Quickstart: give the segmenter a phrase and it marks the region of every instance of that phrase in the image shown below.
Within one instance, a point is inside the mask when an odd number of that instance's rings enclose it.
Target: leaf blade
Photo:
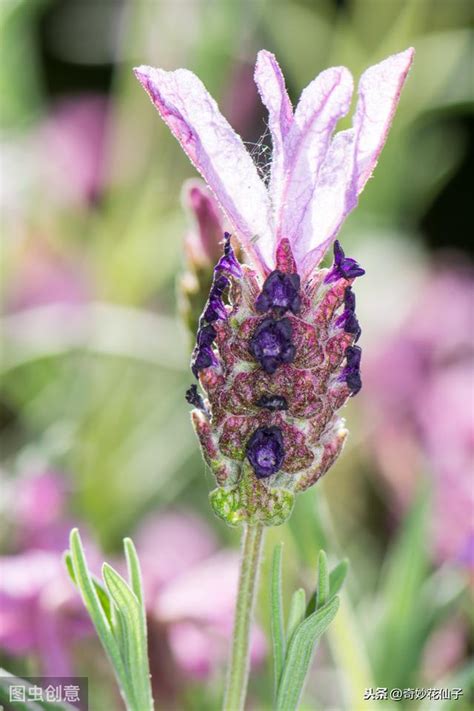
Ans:
[[[119,646],[107,617],[101,605],[88,568],[82,543],[78,529],[72,529],[70,536],[70,551],[74,577],[77,583],[84,604],[89,614],[101,642],[111,662],[120,685],[127,697],[131,696],[131,688]]]
[[[296,711],[302,694],[315,646],[317,641],[325,631],[336,615],[340,600],[336,597],[304,620],[295,631],[287,652],[285,664],[282,674],[277,696],[276,711]]]
[[[300,588],[294,592],[291,599],[286,632],[286,636],[287,644],[290,644],[294,633],[297,628],[305,618],[306,598],[304,588]]]
[[[328,600],[329,596],[329,579],[327,555],[323,549],[321,549],[319,554],[318,563],[318,573],[317,596],[316,605],[317,609],[324,607]]]
[[[344,583],[348,573],[349,567],[349,562],[347,558],[341,560],[329,574],[329,600],[339,593]]]
[[[103,575],[106,587],[117,608],[123,624],[123,637],[125,641],[126,653],[126,665],[133,680],[134,694],[137,704],[137,708],[147,711],[153,708],[153,703],[151,693],[149,665],[146,638],[144,631],[144,626],[142,606],[136,594],[122,577],[106,562],[103,567]]]

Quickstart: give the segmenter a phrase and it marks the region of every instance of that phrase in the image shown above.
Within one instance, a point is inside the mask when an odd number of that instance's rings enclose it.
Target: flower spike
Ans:
[[[191,367],[204,395],[199,394],[196,383],[187,390],[186,399],[193,406],[192,419],[206,462],[216,477],[217,487],[209,496],[215,513],[230,525],[247,524],[280,525],[290,516],[296,494],[308,488],[327,472],[342,450],[347,434],[338,410],[361,389],[361,348],[356,344],[361,334],[352,284],[365,271],[353,258],[347,257],[336,236],[346,216],[356,206],[359,194],[376,165],[413,58],[412,48],[370,67],[361,77],[352,128],[335,133],[337,122],[348,113],[352,96],[352,77],[345,67],[330,68],[320,74],[304,91],[293,112],[280,67],[271,52],[259,52],[254,76],[262,100],[268,110],[273,151],[268,191],[240,138],[236,135],[198,78],[185,69],[171,72],[141,66],[135,73],[163,118],[213,192],[250,263],[242,265],[232,249],[230,233],[224,233],[223,254],[217,261],[207,301],[200,317]],[[329,270],[317,267],[333,243],[335,260]],[[218,224],[210,212],[212,225]]]

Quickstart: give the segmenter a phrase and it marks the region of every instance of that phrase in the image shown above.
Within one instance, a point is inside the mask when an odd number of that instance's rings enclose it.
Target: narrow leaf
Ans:
[[[151,695],[150,678],[146,638],[143,632],[143,622],[141,605],[136,595],[123,578],[106,562],[103,567],[103,575],[106,586],[123,620],[123,633],[126,640],[126,664],[133,680],[133,685],[138,708],[144,711],[148,711],[154,707]]]
[[[335,616],[339,605],[339,600],[336,596],[334,599],[304,620],[295,631],[287,653],[277,697],[276,711],[295,711],[299,704],[317,640],[321,637]]]
[[[283,543],[279,543],[274,550],[272,566],[271,607],[271,621],[273,652],[275,688],[276,695],[280,678],[283,667],[285,652],[284,616],[283,611],[282,588],[282,553]]]
[[[143,606],[142,577],[138,558],[136,550],[132,540],[129,538],[125,538],[123,542],[127,565],[130,587],[135,594],[140,605]]]
[[[78,529],[73,529],[70,535],[70,548],[74,579],[76,580],[85,606],[88,611],[100,640],[110,659],[120,685],[128,699],[131,693],[130,680],[126,672],[120,651],[109,621],[101,604],[87,566],[85,555]]]
[[[335,595],[339,593],[343,585],[348,572],[349,564],[347,559],[343,559],[331,572],[329,575],[329,596],[327,602],[334,598]],[[306,617],[310,616],[316,610],[317,606],[318,591],[317,588],[311,596],[306,609]]]
[[[329,582],[328,563],[326,554],[324,550],[321,550],[319,554],[318,565],[317,607],[317,609],[324,607],[328,600],[329,596]]]
[[[90,576],[103,609],[109,623],[111,623],[112,617],[112,612],[109,598],[106,591],[96,577],[91,574]],[[77,582],[74,571],[74,567],[70,551],[65,551],[63,558],[67,571],[74,585],[77,586]]]
[[[329,599],[332,599],[335,595],[339,593],[343,585],[348,572],[349,566],[348,559],[343,559],[331,572],[329,576]]]
[[[294,592],[291,600],[286,632],[286,639],[288,644],[289,644],[297,627],[298,627],[305,617],[306,598],[304,589],[300,588]]]
[[[146,610],[143,589],[141,569],[137,553],[133,541],[129,538],[125,538],[123,542],[127,565],[130,587],[137,597],[139,604],[141,616],[141,627],[140,632],[142,643],[147,651],[147,631]]]
[[[70,551],[65,551],[63,555],[64,564],[69,575],[71,580],[76,587],[77,585],[77,581],[75,576],[73,563],[72,558]]]

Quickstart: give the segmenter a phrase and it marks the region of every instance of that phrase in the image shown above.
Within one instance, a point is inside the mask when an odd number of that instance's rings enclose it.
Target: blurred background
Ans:
[[[330,633],[318,651],[302,709],[378,709],[377,700],[364,701],[365,688],[463,688],[460,701],[401,700],[395,708],[468,709],[472,677],[472,589],[474,564],[473,275],[468,251],[472,235],[473,106],[472,3],[458,0],[0,0],[0,28],[3,51],[0,67],[3,265],[0,523],[0,665],[17,674],[88,675],[92,711],[122,708],[109,669],[60,562],[70,527],[79,525],[95,570],[105,557],[121,568],[120,539],[133,536],[143,565],[149,615],[151,665],[156,698],[162,709],[219,709],[237,573],[239,533],[213,518],[206,499],[213,483],[200,458],[184,397],[190,376],[189,304],[198,310],[204,301],[197,279],[211,267],[210,257],[193,248],[202,237],[185,182],[195,173],[133,76],[132,66],[144,63],[171,69],[184,66],[198,74],[261,166],[269,159],[265,114],[252,79],[256,51],[263,47],[277,54],[294,104],[304,86],[325,67],[344,63],[357,78],[366,67],[413,44],[417,54],[380,164],[340,236],[346,250],[366,268],[366,276],[357,283],[358,312],[363,328],[363,390],[345,409],[351,436],[341,458],[322,483],[299,498],[291,522],[268,533],[253,651],[253,671],[248,708],[270,709],[272,681],[269,648],[269,563],[275,542],[285,540],[285,589],[313,588],[318,549],[323,545],[333,563],[346,555],[352,564],[343,604]]]

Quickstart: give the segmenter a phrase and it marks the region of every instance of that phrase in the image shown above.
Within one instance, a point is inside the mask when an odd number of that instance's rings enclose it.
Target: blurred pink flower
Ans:
[[[217,542],[211,530],[201,519],[191,513],[177,512],[151,517],[142,524],[134,538],[142,566],[146,599],[149,615],[151,646],[153,651],[153,635],[159,631],[162,636],[165,630],[166,642],[172,656],[180,671],[188,677],[205,678],[212,674],[225,659],[231,634],[238,575],[238,553],[217,550]],[[253,631],[251,653],[253,662],[258,663],[264,658],[266,646],[262,631],[256,626]],[[151,671],[158,674],[161,660],[157,659]]]
[[[365,372],[366,397],[371,413],[371,421],[375,423],[373,444],[380,467],[402,508],[406,508],[411,500],[419,477],[427,468],[433,481],[433,506],[432,531],[435,554],[439,560],[454,560],[474,568],[474,488],[473,483],[474,419],[473,414],[474,356],[473,323],[474,285],[471,273],[461,268],[437,269],[426,283],[403,326],[381,350],[367,357]]]
[[[12,517],[17,533],[18,543],[22,550],[31,549],[48,550],[62,552],[68,547],[68,534],[73,525],[66,513],[67,501],[66,481],[64,476],[52,471],[46,471],[33,474],[22,478],[17,487],[16,495],[11,505]]]
[[[44,240],[40,237],[30,237],[25,242],[14,256],[12,277],[6,287],[5,303],[8,311],[15,311],[55,303],[61,303],[73,306],[83,305],[88,299],[91,291],[81,264],[76,261],[59,253]]]
[[[54,107],[39,132],[38,139],[44,155],[43,164],[47,179],[56,197],[59,196],[61,200],[79,205],[94,203],[100,196],[103,186],[103,171],[108,105],[107,100],[100,95],[84,94],[61,99]]]
[[[86,634],[90,634],[91,626],[78,597],[69,583],[64,568],[61,553],[32,549],[15,555],[0,557],[0,648],[13,655],[37,654],[41,662],[42,674],[54,676],[67,676],[72,674],[70,654],[71,643]]]
[[[78,595],[69,580],[61,557],[68,544],[68,533],[74,524],[67,514],[66,486],[64,477],[51,471],[23,477],[15,482],[11,494],[8,514],[13,541],[16,546],[16,554],[0,556],[0,648],[12,655],[36,654],[40,660],[42,674],[56,676],[72,674],[71,651],[74,641],[92,632],[92,627]],[[89,559],[94,569],[98,569],[99,555],[86,535],[86,546]]]

